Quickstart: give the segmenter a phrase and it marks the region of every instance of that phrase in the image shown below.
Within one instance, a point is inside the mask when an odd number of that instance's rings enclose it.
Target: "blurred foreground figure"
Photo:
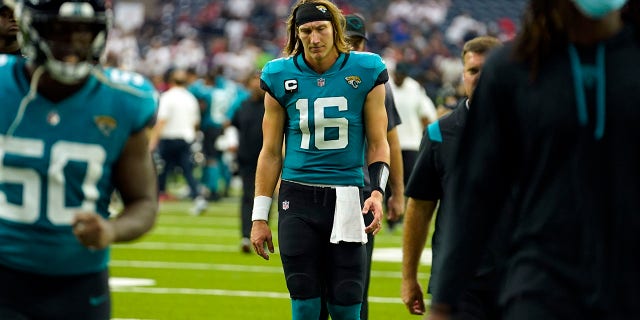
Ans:
[[[45,1],[31,0],[17,2],[16,11],[21,30],[19,37],[27,59],[10,56],[0,56],[0,201],[0,319],[110,319],[111,308],[108,276],[109,244],[137,239],[153,226],[157,210],[156,174],[148,148],[147,128],[153,123],[158,97],[150,82],[139,75],[112,69],[104,70],[95,64],[103,51],[111,13],[103,1]],[[124,207],[116,217],[110,218],[108,208],[114,189],[121,195]]]
[[[453,175],[454,190],[447,200],[452,206],[444,227],[441,255],[435,265],[440,271],[433,287],[432,319],[445,318],[454,307],[474,270],[493,230],[501,218],[499,214],[507,199],[514,200],[513,228],[504,283],[500,295],[504,319],[637,319],[640,313],[640,234],[637,229],[640,224],[640,133],[637,124],[640,119],[640,82],[636,80],[639,73],[640,42],[638,1],[610,0],[531,0],[524,17],[522,32],[513,43],[495,52],[486,63],[472,101]]]

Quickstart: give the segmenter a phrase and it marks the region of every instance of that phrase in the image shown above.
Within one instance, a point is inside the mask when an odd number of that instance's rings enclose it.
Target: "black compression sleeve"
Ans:
[[[370,182],[372,190],[377,190],[384,195],[386,185],[388,180],[389,174],[389,165],[381,161],[371,163],[368,167],[369,174],[370,178]]]

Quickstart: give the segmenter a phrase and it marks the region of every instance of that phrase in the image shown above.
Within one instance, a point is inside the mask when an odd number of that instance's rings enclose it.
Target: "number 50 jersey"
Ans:
[[[263,69],[261,76],[261,86],[285,108],[287,119],[284,130],[286,139],[286,154],[283,165],[282,179],[313,184],[364,186],[362,167],[364,159],[365,132],[363,110],[367,95],[374,87],[387,81],[388,77],[385,65],[379,55],[362,52],[352,52],[348,54],[340,54],[333,66],[323,74],[319,74],[307,66],[302,55],[270,61]],[[386,126],[386,121],[381,121],[380,125]]]
[[[72,233],[71,220],[77,211],[97,212],[105,218],[109,216],[108,205],[114,188],[111,177],[113,168],[131,134],[139,132],[154,120],[157,103],[157,93],[151,84],[140,75],[112,69],[91,75],[81,89],[65,99],[55,103],[38,94],[30,101],[25,98],[29,91],[29,82],[24,73],[25,59],[0,55],[0,174],[0,264],[11,268],[35,273],[56,275],[89,273],[105,270],[108,260],[108,250],[91,251],[81,245]]]

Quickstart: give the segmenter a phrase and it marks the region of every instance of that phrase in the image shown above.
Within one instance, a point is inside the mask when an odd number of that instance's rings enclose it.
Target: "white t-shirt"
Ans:
[[[200,109],[197,99],[188,91],[182,87],[173,87],[160,95],[157,119],[166,121],[163,131],[159,135],[161,139],[183,139],[190,143],[194,141],[196,137],[196,127],[200,122]]]
[[[418,150],[423,134],[424,128],[422,119],[427,118],[431,123],[437,119],[437,114],[435,106],[431,99],[427,95],[425,89],[415,80],[407,76],[400,87],[396,85],[392,78],[389,81],[393,91],[394,101],[402,123],[396,127],[400,144],[401,150]]]

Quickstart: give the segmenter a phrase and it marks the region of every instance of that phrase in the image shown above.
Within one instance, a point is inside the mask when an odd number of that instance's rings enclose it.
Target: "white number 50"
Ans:
[[[70,225],[74,213],[80,210],[95,211],[96,201],[100,195],[96,185],[103,173],[103,165],[106,158],[106,152],[100,145],[86,144],[64,141],[60,141],[52,144],[47,179],[47,189],[46,217],[53,225]],[[9,203],[5,193],[0,190],[0,218],[16,222],[27,223],[33,223],[38,220],[43,200],[41,196],[42,180],[35,169],[4,166],[4,158],[9,154],[29,158],[42,158],[44,154],[44,142],[40,140],[11,137],[0,137],[0,183],[19,184],[22,188],[22,198],[20,204]],[[64,174],[65,168],[70,161],[86,162],[87,170],[81,185],[83,196],[81,205],[77,207],[69,207],[65,205],[65,194],[66,178]]]

